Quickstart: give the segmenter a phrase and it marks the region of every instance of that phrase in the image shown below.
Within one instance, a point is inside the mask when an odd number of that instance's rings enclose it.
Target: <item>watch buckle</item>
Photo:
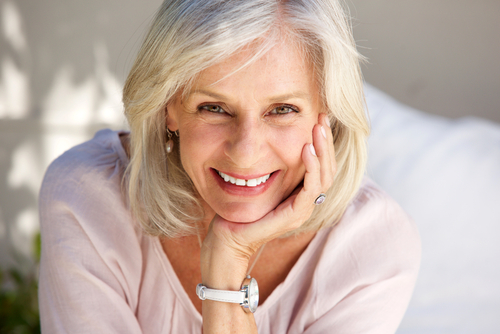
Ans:
[[[206,299],[205,292],[205,288],[207,287],[203,286],[201,283],[197,285],[196,289],[196,293],[201,300],[205,300]]]

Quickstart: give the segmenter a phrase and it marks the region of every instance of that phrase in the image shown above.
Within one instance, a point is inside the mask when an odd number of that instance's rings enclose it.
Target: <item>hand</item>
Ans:
[[[261,245],[301,226],[311,215],[315,207],[314,202],[318,195],[327,191],[333,183],[336,168],[335,153],[332,134],[328,123],[326,114],[319,114],[318,123],[313,128],[313,144],[305,144],[302,151],[302,159],[306,170],[303,182],[281,203],[273,210],[257,221],[247,224],[242,224],[228,221],[216,215],[210,225],[208,233],[203,244],[202,253],[202,277],[208,268],[210,261],[221,256],[231,258],[242,268],[246,268],[249,259]],[[215,256],[214,252],[220,254]]]

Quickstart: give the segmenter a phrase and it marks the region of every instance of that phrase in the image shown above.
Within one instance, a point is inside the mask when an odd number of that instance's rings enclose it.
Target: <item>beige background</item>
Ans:
[[[160,1],[128,0],[0,0],[0,266],[10,266],[16,263],[29,263],[32,236],[38,229],[36,200],[43,173],[48,163],[68,148],[88,138],[100,127],[125,128],[120,101],[121,87],[145,28]],[[499,122],[500,52],[500,0],[446,0],[436,1],[354,0],[349,2],[355,21],[355,36],[361,52],[369,58],[369,63],[363,67],[366,80],[406,103],[423,110],[451,117],[470,115],[488,118]]]
[[[430,112],[451,117],[471,115],[488,118],[500,123],[500,0],[351,0],[352,14],[355,18],[355,36],[361,52],[369,58],[369,63],[364,68],[364,74],[367,81],[400,100],[414,107]]]

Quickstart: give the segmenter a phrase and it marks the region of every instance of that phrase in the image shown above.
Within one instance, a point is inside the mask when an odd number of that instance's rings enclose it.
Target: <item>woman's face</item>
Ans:
[[[321,107],[319,92],[314,79],[312,67],[292,44],[282,43],[274,48],[261,58],[242,69],[238,70],[250,57],[253,50],[249,48],[201,72],[194,82],[192,89],[168,104],[167,124],[171,131],[179,130],[181,161],[201,197],[208,219],[215,213],[228,220],[236,222],[254,222],[272,210],[289,195],[304,178],[305,169],[300,156],[305,143],[312,143],[312,129],[317,122]]]

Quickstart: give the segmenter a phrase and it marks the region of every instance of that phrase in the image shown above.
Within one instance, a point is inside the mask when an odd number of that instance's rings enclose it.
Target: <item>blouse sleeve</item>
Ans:
[[[142,333],[135,315],[141,266],[141,253],[137,235],[132,227],[122,224],[126,221],[130,222],[120,191],[121,169],[113,151],[102,152],[96,159],[86,151],[72,149],[57,160],[48,168],[42,187],[40,197],[40,214],[42,241],[42,254],[40,267],[39,298],[42,332],[47,333]]]
[[[369,184],[364,188],[368,189],[357,198],[354,204],[349,210],[356,213],[349,222],[341,221],[336,232],[331,234],[323,255],[335,254],[335,266],[329,265],[329,261],[322,261],[315,275],[315,285],[317,299],[315,305],[316,320],[306,328],[305,333],[380,334],[395,333],[402,319],[411,297],[418,274],[421,250],[420,240],[415,224],[395,202],[382,192]],[[324,298],[329,295],[333,298]]]

